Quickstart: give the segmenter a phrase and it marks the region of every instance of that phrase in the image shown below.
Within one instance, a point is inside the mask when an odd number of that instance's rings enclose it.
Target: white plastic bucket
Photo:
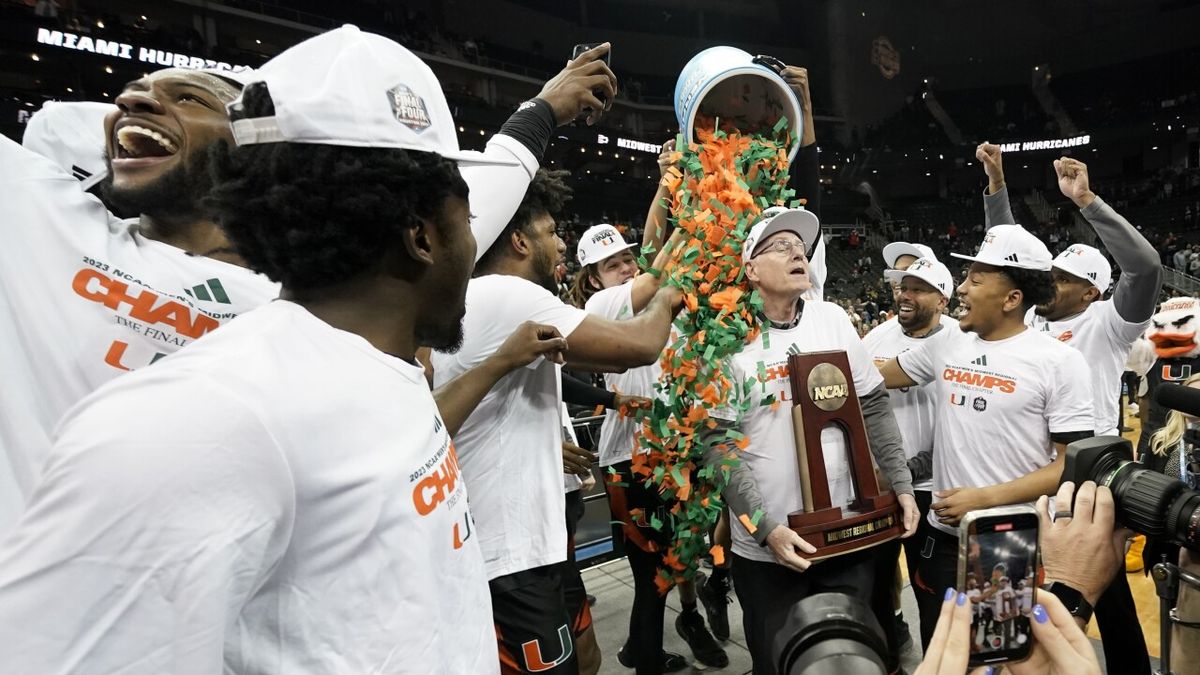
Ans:
[[[789,161],[794,160],[803,130],[800,103],[791,89],[777,73],[764,65],[754,62],[754,56],[740,49],[726,46],[708,48],[694,56],[683,69],[677,81],[674,98],[676,115],[682,134],[695,141],[694,126],[697,115],[702,111],[725,120],[739,119],[750,120],[748,131],[760,131],[768,135],[780,116],[787,117],[789,130],[796,140],[788,151]]]

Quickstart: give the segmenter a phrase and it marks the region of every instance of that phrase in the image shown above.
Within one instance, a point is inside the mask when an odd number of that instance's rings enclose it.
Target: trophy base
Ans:
[[[854,503],[847,509],[836,507],[809,512],[791,513],[788,518],[788,526],[817,549],[815,553],[803,556],[808,560],[816,561],[872,547],[897,538],[903,533],[902,511],[894,494],[889,492]]]

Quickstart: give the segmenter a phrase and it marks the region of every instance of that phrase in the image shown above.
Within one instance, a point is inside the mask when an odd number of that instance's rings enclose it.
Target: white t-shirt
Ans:
[[[976,589],[971,589],[966,592],[968,599],[972,604],[972,613],[977,618],[982,614],[982,603],[980,602],[981,592],[977,587]]]
[[[27,512],[0,546],[0,660],[7,672],[282,673],[497,673],[499,663],[483,562],[454,451],[420,367],[382,353],[359,336],[334,329],[295,304],[279,301],[248,313],[198,344],[99,389],[68,414]]]
[[[563,483],[560,375],[555,364],[540,358],[529,366],[510,373],[497,382],[464,423],[455,438],[462,470],[469,487],[489,579],[566,560],[565,500]],[[432,353],[436,388],[482,362],[495,351],[523,321],[533,321],[554,326],[567,338],[587,316],[584,311],[566,304],[541,286],[512,275],[488,275],[472,279],[468,285],[463,347],[455,354]]]
[[[934,491],[957,487],[983,487],[1008,482],[1049,464],[1055,456],[1049,434],[1093,430],[1092,395],[1085,361],[1081,353],[1039,332],[1028,329],[1005,340],[985,341],[972,332],[950,332],[950,338],[931,348],[925,344],[897,356],[900,367],[917,383],[931,385],[938,404],[934,438]],[[931,510],[929,520],[936,527],[953,535],[955,530],[939,522]]]
[[[910,459],[921,452],[933,449],[936,408],[935,393],[930,385],[889,390],[890,403],[903,439],[906,456]],[[880,365],[902,353],[927,342],[940,344],[949,339],[952,333],[960,333],[957,320],[942,314],[940,318],[941,328],[935,333],[923,338],[913,338],[905,334],[897,319],[892,318],[873,329],[863,338],[864,346],[876,364]],[[931,490],[932,478],[913,482],[914,490]]]
[[[598,466],[605,467],[631,459],[636,445],[636,436],[640,431],[640,425],[633,417],[626,417],[614,410],[607,410],[600,431]],[[651,398],[655,396],[654,385],[660,378],[662,371],[659,362],[650,365],[629,369],[623,373],[606,373],[604,377],[606,386],[609,390],[623,394]],[[632,301],[633,283],[627,283],[597,292],[589,299],[585,306],[587,312],[605,319],[617,321],[633,318]]]
[[[800,322],[790,330],[768,328],[732,358],[733,391],[741,393],[746,382],[751,382],[750,405],[739,430],[750,439],[747,448],[740,453],[741,460],[751,471],[761,493],[766,513],[776,521],[786,523],[788,514],[803,510],[803,496],[792,421],[792,395],[787,360],[790,353],[836,350],[847,352],[856,392],[861,396],[881,385],[883,381],[843,309],[828,301],[805,302]],[[842,432],[826,427],[821,436],[832,505],[845,506],[854,500],[846,443]],[[732,526],[733,551],[740,556],[766,562],[776,562],[768,549],[758,545],[741,524]],[[730,411],[718,410],[713,415],[731,419]],[[770,396],[781,403],[776,407],[764,400]]]
[[[1088,365],[1094,400],[1097,435],[1119,435],[1118,427],[1120,416],[1118,407],[1121,388],[1121,379],[1133,344],[1149,326],[1150,319],[1140,323],[1130,323],[1120,316],[1111,300],[1093,302],[1084,312],[1063,321],[1050,322],[1030,310],[1026,318],[1026,324],[1059,340],[1082,352]]]
[[[0,199],[4,212],[6,245],[0,248],[0,360],[4,381],[0,389],[0,535],[15,523],[36,483],[57,422],[70,407],[103,384],[128,370],[140,368],[186,345],[238,315],[278,296],[278,285],[244,268],[195,255],[139,235],[135,221],[121,221],[110,214],[98,199],[81,191],[78,181],[48,160],[4,138],[0,138]]]

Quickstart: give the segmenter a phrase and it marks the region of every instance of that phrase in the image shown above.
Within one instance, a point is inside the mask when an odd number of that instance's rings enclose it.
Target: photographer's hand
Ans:
[[[814,553],[817,549],[807,542],[791,529],[783,525],[778,525],[768,534],[766,542],[777,562],[798,572],[803,572],[811,566],[811,562],[796,553],[797,549],[806,554]]]
[[[1084,632],[1058,598],[1050,593],[1039,593],[1039,604],[1035,605],[1032,618],[1033,645],[1030,657],[1023,662],[1008,664],[1007,671],[1013,675],[1043,675],[1048,672],[1057,675],[1099,675],[1101,671],[1094,649]]]
[[[1072,495],[1075,491],[1074,484],[1068,481],[1061,485],[1056,496],[1057,517],[1052,521],[1048,511],[1049,499],[1043,495],[1036,504],[1041,522],[1041,547],[1047,581],[1061,582],[1080,592],[1093,607],[1124,562],[1124,542],[1130,533],[1123,529],[1114,531],[1115,505],[1111,491],[1090,481],[1083,483],[1078,490],[1072,511]]]

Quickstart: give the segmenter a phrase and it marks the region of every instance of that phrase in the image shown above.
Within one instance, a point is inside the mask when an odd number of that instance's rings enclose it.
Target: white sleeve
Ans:
[[[617,286],[602,290],[594,294],[586,303],[584,308],[587,313],[609,320],[625,320],[633,317],[632,306],[632,296],[633,282],[628,282]]]
[[[539,167],[538,158],[516,139],[497,133],[488,142],[484,154],[491,157],[518,161],[519,166],[491,166],[479,165],[462,167],[460,171],[469,188],[469,201],[474,219],[471,225],[477,244],[476,262],[488,250],[511,220],[522,202],[528,186]]]
[[[809,274],[812,285],[802,296],[805,301],[816,301],[823,300],[823,290],[827,275],[825,236],[821,234],[814,249],[812,257],[809,261]]]
[[[936,355],[930,345],[935,345],[945,349],[951,348],[952,342],[948,339],[940,342],[932,342],[926,340],[916,347],[900,354],[896,357],[901,368],[911,379],[921,385],[927,384],[935,379],[937,366]]]
[[[1096,309],[1102,313],[1102,321],[1111,344],[1117,349],[1124,349],[1128,347],[1141,337],[1152,321],[1149,318],[1142,322],[1135,323],[1127,321],[1118,313],[1113,301],[1102,301]]]
[[[564,337],[568,337],[589,314],[585,311],[566,303],[546,289],[531,283],[527,283],[522,286],[521,292],[510,297],[511,306],[519,309],[518,319],[510,328],[509,333],[521,322],[528,321],[555,326]]]
[[[96,397],[68,418],[25,515],[0,544],[0,661],[7,673],[111,672],[217,673],[222,671],[225,634],[234,629],[243,605],[267,578],[287,547],[295,498],[288,467],[267,434],[237,406],[224,405],[218,392],[198,389],[186,406],[134,396]],[[222,419],[219,430],[197,421],[204,419]],[[113,420],[131,420],[139,410],[138,424],[116,424]]]
[[[1051,374],[1052,378],[1046,396],[1045,416],[1050,433],[1058,433],[1085,431],[1095,431],[1093,391],[1089,377],[1090,369],[1082,353],[1073,348],[1061,349],[1063,357],[1055,361]]]

